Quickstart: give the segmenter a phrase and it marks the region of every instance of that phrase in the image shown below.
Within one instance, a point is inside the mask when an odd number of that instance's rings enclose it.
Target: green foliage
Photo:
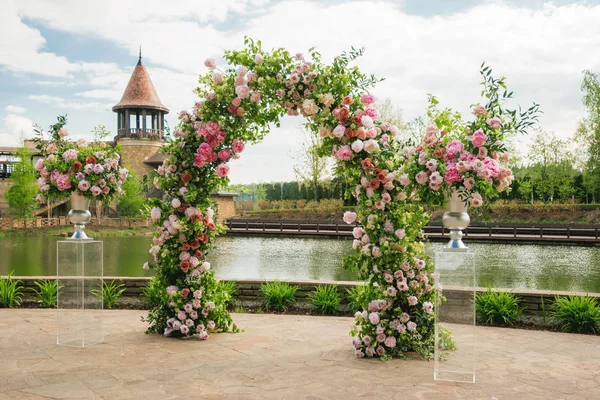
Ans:
[[[123,194],[118,200],[118,210],[119,216],[128,217],[137,217],[143,214],[143,207],[146,201],[145,193],[142,189],[142,184],[132,171],[129,176],[123,184],[122,186]]]
[[[35,293],[36,301],[40,306],[45,308],[56,307],[58,291],[59,287],[56,280],[45,280],[41,281],[35,281],[34,283],[38,289],[32,288],[31,290]]]
[[[553,315],[558,321],[562,330],[565,331],[582,333],[587,332],[598,333],[598,323],[600,320],[600,307],[595,298],[587,296],[580,296],[558,297],[557,295],[553,304],[554,308]]]
[[[261,293],[265,300],[265,306],[267,309],[271,309],[279,311],[284,311],[295,303],[295,294],[298,289],[298,286],[290,284],[286,282],[275,281],[273,282],[266,282],[261,285]]]
[[[94,127],[91,132],[94,136],[94,140],[98,142],[103,140],[110,136],[111,132],[105,125],[99,125],[95,127]]]
[[[490,287],[485,293],[477,293],[476,298],[476,312],[479,320],[487,324],[499,324],[512,325],[522,313],[522,310],[519,305],[519,301],[513,293],[503,292],[493,292]]]
[[[438,332],[439,336],[438,347],[443,350],[456,350],[456,344],[454,340],[452,339],[451,335],[451,331],[450,331],[443,326],[439,325],[441,326],[438,326]]]
[[[23,287],[20,280],[14,280],[13,275],[14,271],[11,271],[6,278],[0,277],[0,307],[12,308],[21,304]]]
[[[380,292],[375,288],[370,285],[358,285],[354,287],[347,290],[347,295],[348,303],[350,310],[354,313],[367,309],[369,302],[376,299],[380,296]]]
[[[237,283],[234,281],[217,281],[215,290],[218,296],[218,301],[223,303],[226,307],[235,304],[235,295],[237,291]]]
[[[18,218],[31,218],[34,211],[37,207],[35,199],[38,192],[38,187],[35,180],[36,176],[36,172],[34,167],[31,162],[31,153],[24,148],[20,148],[17,153],[19,160],[16,164],[13,164],[13,170],[11,176],[11,185],[5,195],[7,201],[9,206],[8,212],[12,215]]]
[[[117,284],[114,279],[111,283],[103,282],[104,287],[103,290],[97,289],[91,291],[93,295],[97,297],[102,299],[104,307],[109,309],[120,304],[120,300],[119,299],[125,290],[125,284]]]
[[[147,285],[142,289],[142,294],[146,299],[146,303],[149,308],[153,308],[158,306],[165,302],[167,298],[166,292],[164,290],[160,285],[156,278],[152,277],[149,281]]]
[[[332,285],[321,285],[316,287],[315,291],[309,294],[308,297],[312,303],[313,307],[320,312],[324,314],[333,314],[337,312],[341,301],[341,299],[336,286]]]

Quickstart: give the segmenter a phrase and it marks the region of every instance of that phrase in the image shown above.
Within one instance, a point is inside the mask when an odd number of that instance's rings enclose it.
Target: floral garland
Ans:
[[[109,203],[116,196],[120,196],[123,192],[121,187],[129,174],[128,170],[120,166],[120,157],[118,145],[114,148],[103,142],[88,143],[85,139],[80,139],[75,142],[67,140],[69,133],[65,127],[67,119],[63,116],[58,116],[58,122],[50,127],[50,140],[35,139],[43,157],[36,162],[37,181],[40,192],[35,199],[40,203],[44,203],[48,200],[60,199],[68,197],[75,191],[81,193],[84,197]],[[37,131],[41,135],[41,130]]]
[[[353,230],[355,254],[344,259],[344,266],[356,269],[369,288],[363,296],[364,311],[356,313],[356,324],[352,331],[357,356],[389,358],[412,350],[429,357],[433,351],[434,296],[433,265],[423,253],[422,229],[428,221],[421,195],[426,199],[431,191],[416,183],[414,171],[405,170],[414,152],[403,155],[400,144],[395,140],[398,128],[380,118],[368,89],[380,80],[365,75],[349,63],[362,54],[362,50],[344,53],[328,65],[322,64],[319,53],[311,49],[309,60],[299,53],[293,58],[284,48],[265,52],[259,42],[246,38],[244,50],[224,52],[224,59],[230,67],[220,71],[212,58],[204,63],[211,71],[199,79],[200,85],[196,91],[200,98],[191,112],[183,111],[172,141],[165,146],[167,156],[153,183],[172,198],[169,202],[153,200],[151,215],[157,227],[151,252],[155,262],[143,266],[157,270],[150,284],[157,295],[151,297],[151,310],[148,315],[149,331],[174,336],[198,335],[200,339],[207,339],[210,332],[238,330],[226,309],[227,295],[220,288],[205,257],[213,246],[214,238],[224,230],[215,220],[210,194],[228,183],[229,161],[239,157],[246,143],[259,141],[269,130],[270,123],[278,126],[282,115],[301,115],[306,118],[306,127],[324,138],[319,153],[333,155],[337,160],[336,173],[345,179],[351,188],[347,194],[355,196],[358,202],[357,211],[344,213],[344,220],[349,223],[362,223]]]

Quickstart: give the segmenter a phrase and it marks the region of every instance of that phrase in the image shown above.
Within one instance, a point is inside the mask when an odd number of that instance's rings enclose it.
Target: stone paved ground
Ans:
[[[0,310],[0,399],[85,398],[120,399],[346,399],[600,399],[600,336],[593,336],[481,327],[477,328],[478,353],[476,385],[434,382],[432,377],[433,363],[421,360],[395,360],[387,362],[354,358],[347,332],[353,320],[349,318],[237,314],[235,319],[245,332],[238,334],[215,334],[207,341],[179,340],[144,334],[145,324],[140,321],[141,311],[105,311],[106,343],[83,349],[60,347],[55,344],[55,313],[50,310],[23,310]],[[459,326],[454,332],[457,339],[461,336]]]

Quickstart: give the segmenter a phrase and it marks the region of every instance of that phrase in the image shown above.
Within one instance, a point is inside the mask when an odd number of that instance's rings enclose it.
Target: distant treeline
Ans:
[[[336,178],[320,181],[315,188],[313,184],[297,181],[266,183],[239,185],[232,186],[231,189],[237,191],[239,195],[237,201],[249,201],[258,202],[263,200],[272,201],[294,200],[315,201],[319,201],[325,199],[343,199],[345,187],[341,179],[337,177]],[[353,200],[347,200],[344,202],[348,205],[353,204]]]

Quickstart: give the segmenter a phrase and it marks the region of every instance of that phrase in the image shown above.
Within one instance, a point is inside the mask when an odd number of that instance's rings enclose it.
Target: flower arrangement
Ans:
[[[415,147],[405,147],[406,163],[402,177],[402,184],[416,182],[420,197],[431,202],[440,202],[442,196],[457,191],[464,202],[469,202],[471,206],[478,207],[498,193],[509,189],[514,178],[511,170],[508,166],[509,155],[504,142],[509,135],[523,132],[538,120],[539,106],[535,103],[528,109],[523,112],[504,108],[504,102],[512,97],[513,93],[506,90],[505,78],[496,79],[491,75],[492,70],[483,64],[479,72],[484,77],[482,95],[488,100],[486,105],[477,104],[472,107],[473,120],[465,123],[460,114],[449,109],[438,110],[438,99],[430,95],[427,115],[432,122],[426,129],[422,142]]]
[[[37,147],[44,156],[36,162],[37,180],[40,192],[37,197],[38,202],[43,203],[47,200],[51,200],[69,197],[74,190],[80,193],[85,197],[109,203],[114,197],[122,194],[121,186],[129,174],[127,169],[120,167],[119,147],[114,148],[102,142],[89,143],[82,138],[75,142],[66,139],[69,134],[66,126],[66,120],[65,116],[58,116],[58,122],[50,127],[50,140],[36,139]],[[38,128],[38,134],[43,135],[42,131]]]
[[[259,141],[285,115],[302,115],[306,120],[306,127],[323,137],[320,154],[331,155],[337,160],[336,172],[350,187],[345,196],[354,196],[358,204],[355,212],[344,213],[344,220],[350,224],[360,224],[353,229],[355,253],[344,259],[344,266],[357,270],[360,278],[370,287],[367,307],[355,314],[356,323],[352,331],[356,356],[388,359],[413,350],[428,358],[433,354],[435,286],[432,261],[424,255],[421,231],[429,220],[424,208],[440,191],[417,182],[415,176],[421,167],[413,158],[424,149],[427,155],[435,150],[421,146],[403,154],[401,144],[395,139],[399,128],[381,118],[374,105],[375,99],[367,90],[380,80],[364,74],[349,64],[363,54],[363,50],[353,50],[336,57],[330,65],[322,63],[319,52],[310,49],[309,58],[300,53],[292,57],[284,48],[265,52],[260,43],[246,38],[245,49],[225,52],[223,58],[229,66],[219,70],[214,59],[205,60],[209,72],[199,78],[198,99],[191,111],[182,111],[171,141],[164,148],[168,157],[159,168],[153,183],[170,197],[169,201],[153,200],[152,217],[157,225],[152,252],[154,261],[143,268],[156,270],[152,285],[165,293],[165,300],[150,310],[147,320],[150,324],[148,331],[177,337],[195,335],[205,340],[211,332],[238,330],[226,309],[206,257],[213,245],[214,239],[223,229],[215,218],[215,204],[210,201],[211,192],[227,185],[231,160],[240,157],[246,143]]]

